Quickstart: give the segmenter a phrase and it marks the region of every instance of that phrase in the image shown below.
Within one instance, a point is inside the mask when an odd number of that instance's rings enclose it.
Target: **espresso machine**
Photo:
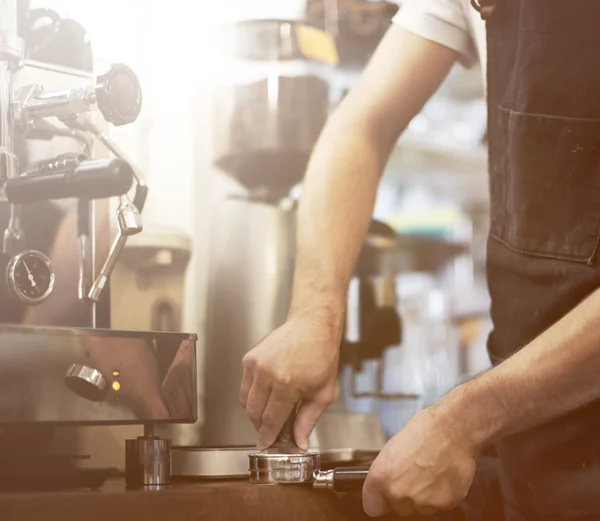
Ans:
[[[115,64],[101,74],[93,73],[90,42],[81,26],[48,10],[27,10],[27,2],[0,0],[0,215],[3,228],[0,327],[0,490],[94,488],[115,472],[112,468],[80,466],[89,455],[77,453],[74,438],[81,427],[116,425],[143,425],[144,435],[127,441],[124,455],[127,485],[133,487],[156,487],[170,483],[170,440],[154,435],[155,425],[193,423],[197,418],[196,335],[145,331],[110,330],[109,298],[111,274],[129,237],[143,231],[141,215],[148,190],[141,174],[109,136],[108,127],[132,124],[141,112],[142,91],[135,73],[124,64]],[[49,19],[41,32],[33,28],[33,20]],[[119,231],[111,241],[110,221],[114,219]]]

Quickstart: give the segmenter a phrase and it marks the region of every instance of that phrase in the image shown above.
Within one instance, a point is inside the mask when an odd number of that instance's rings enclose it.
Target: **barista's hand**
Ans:
[[[319,418],[333,400],[339,353],[340,331],[339,321],[332,320],[325,315],[316,311],[291,318],[281,327],[264,339],[243,358],[243,376],[240,394],[240,401],[258,432],[258,448],[264,449],[273,443],[296,403],[302,399],[302,404],[298,413],[294,431],[296,442],[301,448],[308,449],[308,438]]]
[[[452,510],[467,495],[474,477],[476,465],[475,460],[476,449],[469,443],[468,439],[457,430],[456,423],[447,418],[440,418],[439,413],[434,407],[417,413],[406,426],[389,441],[372,465],[363,489],[363,504],[365,512],[372,517],[378,517],[391,510],[402,516],[410,515],[416,511],[425,516],[429,516],[438,511]]]

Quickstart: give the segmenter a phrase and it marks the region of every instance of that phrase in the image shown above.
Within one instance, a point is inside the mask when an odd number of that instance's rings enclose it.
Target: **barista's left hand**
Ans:
[[[363,489],[363,504],[365,512],[372,517],[378,517],[391,510],[403,516],[417,512],[427,517],[438,511],[452,510],[467,495],[474,477],[476,465],[475,461],[476,449],[464,434],[459,431],[451,418],[443,418],[441,413],[434,407],[417,413],[406,426],[389,441],[372,465]]]

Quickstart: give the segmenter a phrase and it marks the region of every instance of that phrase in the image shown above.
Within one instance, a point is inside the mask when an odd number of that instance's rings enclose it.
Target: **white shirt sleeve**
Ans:
[[[394,18],[394,23],[417,35],[456,51],[460,56],[460,61],[465,67],[470,67],[477,63],[477,55],[465,9],[463,4],[464,0],[404,0],[399,11]]]

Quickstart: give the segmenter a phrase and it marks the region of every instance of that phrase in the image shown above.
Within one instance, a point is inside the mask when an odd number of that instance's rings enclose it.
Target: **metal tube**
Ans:
[[[5,180],[15,178],[18,174],[18,159],[14,152],[14,123],[11,105],[12,99],[12,83],[10,65],[9,61],[0,61],[0,159],[1,163],[0,174],[0,184],[4,184]],[[20,209],[12,204],[9,223],[4,232],[3,241],[3,254],[12,255],[17,254],[22,248],[24,244],[24,237],[20,221]],[[2,11],[0,11],[0,18],[2,18]]]
[[[36,128],[52,133],[54,136],[71,138],[77,141],[82,146],[82,153],[89,158],[91,155],[91,138],[87,136],[84,132],[76,129],[59,127],[47,120],[41,120],[36,123]]]
[[[126,244],[127,238],[120,230],[112,245],[108,255],[101,269],[99,274],[93,283],[88,294],[88,298],[94,302],[98,302],[101,294],[105,287],[109,277],[113,270]]]
[[[21,226],[21,209],[19,205],[11,205],[10,219],[9,220],[8,226],[4,232],[3,243],[3,250],[5,254],[13,256],[21,252],[24,246],[24,233]]]
[[[129,163],[133,171],[134,177],[139,186],[146,186],[142,174],[139,170],[128,158],[124,151],[104,132],[100,130],[97,126],[87,119],[80,118],[76,121],[76,125],[81,128],[90,132],[117,157],[122,159]],[[69,124],[73,125],[73,121]]]
[[[17,23],[18,19],[17,0],[0,0],[0,154],[2,154],[2,163],[0,171],[0,181],[16,176],[18,172],[17,161],[14,151],[14,121],[12,109],[12,90],[11,65],[20,61],[23,55],[23,46],[17,34]]]
[[[44,92],[28,100],[23,109],[27,116],[34,119],[49,117],[53,117],[70,116],[74,114],[79,114],[91,111],[94,107],[94,98],[87,87],[78,87],[54,92]]]
[[[96,263],[97,247],[96,243],[97,237],[96,229],[97,221],[97,214],[96,216],[97,208],[96,201],[92,200],[90,206],[90,238],[91,267],[90,269],[92,282],[96,275]],[[91,304],[91,308],[92,328],[97,328],[97,302],[93,300],[90,300]]]
[[[120,204],[117,210],[117,219],[119,230],[117,235],[111,247],[108,255],[98,275],[94,281],[88,294],[88,298],[93,301],[98,302],[101,294],[111,274],[125,247],[128,237],[140,233],[143,229],[143,225],[138,210],[129,200],[127,196],[120,196]]]
[[[79,300],[83,300],[87,298],[87,295],[91,286],[91,276],[89,248],[89,236],[85,234],[81,234],[78,236],[79,256],[79,264],[78,287],[78,296]]]
[[[10,66],[9,62],[5,61],[0,61],[0,154],[2,154],[2,167],[0,170],[0,177],[2,181],[8,178],[14,178],[17,174],[17,159],[14,153],[14,121],[11,107],[12,93],[12,84]]]
[[[85,300],[93,282],[93,277],[90,250],[90,234],[91,212],[91,202],[88,200],[79,200],[77,208],[79,260],[78,295],[80,300]]]
[[[0,186],[8,179],[12,179],[18,175],[18,160],[15,154],[14,145],[14,117],[12,107],[12,89],[11,66],[20,61],[23,55],[23,45],[17,34],[17,25],[18,17],[17,0],[0,0]],[[20,213],[18,207],[12,206],[9,224],[4,233],[3,242],[3,253],[12,255],[18,252],[23,244],[23,235],[20,225]]]

